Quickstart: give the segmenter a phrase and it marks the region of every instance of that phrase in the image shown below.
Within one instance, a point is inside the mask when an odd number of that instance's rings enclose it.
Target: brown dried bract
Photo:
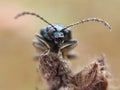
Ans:
[[[98,65],[95,63],[90,64],[87,68],[86,66],[83,70],[82,68],[82,72],[81,70],[77,75],[74,76],[74,80],[76,85],[75,90],[91,90],[92,86],[92,85],[95,81],[97,77],[98,69]]]

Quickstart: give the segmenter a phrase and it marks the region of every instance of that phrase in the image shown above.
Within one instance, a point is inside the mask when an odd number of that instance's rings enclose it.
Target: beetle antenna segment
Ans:
[[[22,16],[27,15],[32,15],[37,17],[45,22],[49,25],[51,26],[56,30],[57,30],[54,26],[42,17],[39,15],[35,13],[31,12],[30,12],[24,11],[26,12],[23,12],[15,16],[15,20],[16,19]]]
[[[69,25],[64,28],[63,30],[65,30],[66,29],[74,26],[80,24],[91,21],[98,22],[99,22],[103,24],[107,27],[108,27],[109,31],[110,30],[112,29],[108,22],[102,19],[98,18],[86,18],[88,19],[84,19],[77,22]]]

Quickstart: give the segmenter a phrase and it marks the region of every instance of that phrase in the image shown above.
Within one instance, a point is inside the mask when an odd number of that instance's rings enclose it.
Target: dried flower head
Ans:
[[[69,66],[66,61],[67,60],[64,60],[60,58],[59,57],[56,53],[47,53],[49,54],[44,54],[40,56],[40,60],[39,69],[42,74],[44,79],[45,79],[49,86],[51,90],[57,90],[61,87],[63,86],[67,86],[68,83],[70,83],[72,76],[72,72]]]

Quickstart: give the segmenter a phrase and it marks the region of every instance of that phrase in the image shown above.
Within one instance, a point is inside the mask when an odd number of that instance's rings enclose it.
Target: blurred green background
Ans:
[[[33,56],[34,56],[36,52],[33,46],[32,45],[32,40],[35,39],[34,34],[35,33],[39,33],[40,28],[47,25],[47,24],[37,18],[30,16],[26,16],[22,17],[17,20],[14,20],[14,16],[19,13],[25,11],[31,11],[39,14],[52,23],[61,23],[65,25],[68,25],[81,19],[87,18],[90,17],[95,17],[102,18],[109,22],[112,26],[112,31],[110,32],[106,27],[99,23],[94,23],[94,22],[83,24],[77,26],[72,28],[72,36],[79,41],[78,46],[73,50],[78,54],[78,58],[76,60],[72,60],[73,66],[72,66],[75,72],[79,70],[83,66],[87,64],[90,60],[92,58],[102,53],[106,53],[107,61],[108,63],[113,76],[114,82],[115,85],[119,85],[120,81],[120,60],[119,62],[120,56],[120,10],[120,0],[0,0],[0,90],[35,90],[36,87],[39,87],[40,90],[48,90],[45,88],[47,88],[45,84],[39,76],[37,72],[36,71],[36,62],[33,61]]]

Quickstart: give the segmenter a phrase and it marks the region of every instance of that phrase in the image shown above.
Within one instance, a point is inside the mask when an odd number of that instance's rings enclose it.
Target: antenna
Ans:
[[[102,19],[98,18],[86,18],[88,19],[84,19],[77,22],[69,25],[62,29],[65,30],[66,29],[74,26],[77,25],[91,21],[98,22],[102,23],[103,24],[107,27],[108,27],[109,31],[110,30],[112,29],[108,22]]]
[[[56,30],[57,30],[56,27],[55,27],[50,23],[42,17],[39,15],[35,13],[31,12],[24,11],[26,12],[19,13],[19,14],[15,16],[15,20],[16,19],[22,16],[26,15],[30,15],[35,16],[47,23],[47,24],[51,26]]]

